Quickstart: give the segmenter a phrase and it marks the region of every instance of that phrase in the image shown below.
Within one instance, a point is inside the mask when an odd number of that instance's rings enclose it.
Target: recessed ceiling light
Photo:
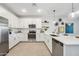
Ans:
[[[37,9],[38,14],[39,13],[42,12],[42,9]]]
[[[20,10],[24,13],[28,11],[25,9]]]

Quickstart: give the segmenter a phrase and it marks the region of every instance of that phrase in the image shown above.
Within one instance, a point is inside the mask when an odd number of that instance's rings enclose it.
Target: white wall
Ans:
[[[75,24],[76,24],[75,29],[75,34],[78,35],[79,35],[79,19],[76,19]]]
[[[49,27],[47,31],[45,32],[49,34],[52,33],[55,29],[56,27],[54,25],[54,21],[55,21],[57,21],[57,17],[55,20],[54,19],[53,15],[46,15],[48,16],[43,16],[42,19],[42,21],[46,20],[50,23],[48,25]]]
[[[67,20],[66,22],[70,22],[74,23],[74,34],[72,35],[79,35],[79,18],[72,18],[71,20]]]
[[[51,15],[51,17],[47,16],[47,18],[45,17],[43,17],[43,20],[48,20],[49,22],[49,28],[46,32],[46,33],[50,33],[49,34],[53,32],[54,32],[54,31],[56,27],[55,25],[54,27],[54,21],[58,22],[58,19],[61,18],[62,18],[63,22],[67,23],[65,22],[70,23],[72,23],[70,22],[74,23],[74,34],[71,35],[79,35],[79,19],[78,21],[79,17],[76,18],[76,17],[72,19],[68,19],[67,17],[61,17],[55,19],[55,21],[52,17]]]
[[[2,16],[8,19],[9,23],[9,25],[7,26],[17,28],[18,26],[18,18],[13,14],[1,6],[0,7],[0,16]]]

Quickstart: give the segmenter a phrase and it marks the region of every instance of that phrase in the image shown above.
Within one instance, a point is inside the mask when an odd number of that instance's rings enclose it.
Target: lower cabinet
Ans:
[[[60,42],[54,39],[52,39],[52,55],[55,56],[63,56],[63,43]]]
[[[9,35],[9,49],[10,49],[14,46],[19,42],[19,40],[16,34],[14,35]]]
[[[15,37],[10,36],[9,39],[9,49],[10,49],[14,46],[15,46],[17,42]]]
[[[42,33],[36,33],[36,40],[39,41],[44,41],[49,49],[52,54],[52,37],[49,35]]]

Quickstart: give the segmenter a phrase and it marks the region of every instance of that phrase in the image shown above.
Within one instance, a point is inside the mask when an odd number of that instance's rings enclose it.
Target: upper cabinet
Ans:
[[[31,24],[35,24],[36,26],[36,28],[41,28],[41,18],[30,18],[32,17],[28,18],[19,18],[14,14],[10,12],[1,6],[0,7],[0,16],[2,16],[8,19],[8,26],[12,28],[29,28],[28,25]]]
[[[36,28],[41,28],[42,26],[40,17],[39,19],[36,19]]]
[[[41,18],[21,18],[19,21],[19,27],[22,28],[29,28],[30,23],[31,24],[35,24],[36,26],[36,28],[41,28]]]
[[[8,26],[14,28],[18,28],[19,27],[18,23],[19,25],[18,21],[18,18],[12,13],[7,10],[1,6],[0,7],[0,16],[4,17],[8,19],[8,24],[9,22]]]

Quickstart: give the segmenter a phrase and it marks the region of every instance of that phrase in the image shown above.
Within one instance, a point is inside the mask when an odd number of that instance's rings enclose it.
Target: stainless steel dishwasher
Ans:
[[[5,18],[0,16],[0,56],[6,55],[9,51],[9,43],[8,38],[9,40],[8,36],[9,38],[9,31],[8,24],[8,20]]]
[[[52,41],[52,55],[55,56],[63,56],[63,43],[60,42],[53,38]]]

